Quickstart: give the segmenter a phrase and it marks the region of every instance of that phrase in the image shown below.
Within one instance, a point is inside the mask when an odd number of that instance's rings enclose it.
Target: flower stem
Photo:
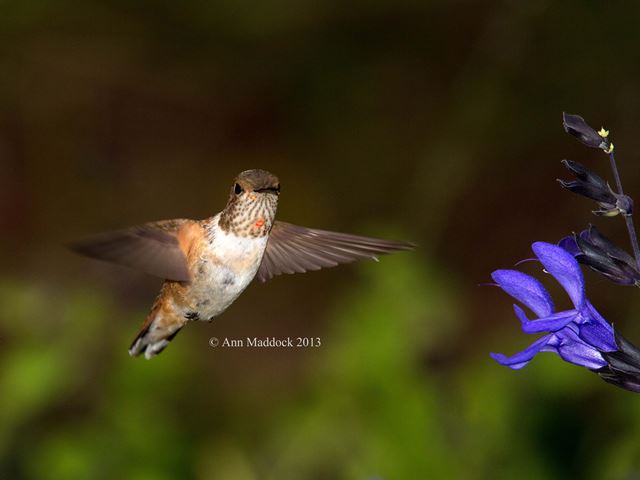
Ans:
[[[631,215],[625,216],[625,220],[627,227],[637,265],[640,270],[640,248],[635,230],[634,223]]]
[[[640,248],[632,216],[631,214],[624,216],[632,247],[637,266],[640,270]],[[609,155],[611,165],[619,196],[624,194],[621,181],[613,151]]]

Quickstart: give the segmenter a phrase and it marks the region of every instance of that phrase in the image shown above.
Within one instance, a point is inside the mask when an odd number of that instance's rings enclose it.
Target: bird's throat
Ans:
[[[219,225],[222,230],[228,233],[232,233],[238,236],[255,238],[262,237],[268,234],[272,226],[277,208],[278,196],[270,194],[256,194],[249,197],[231,199],[220,215],[219,221]]]

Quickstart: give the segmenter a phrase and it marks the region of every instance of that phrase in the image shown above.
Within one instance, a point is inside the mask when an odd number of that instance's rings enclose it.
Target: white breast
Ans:
[[[220,314],[237,298],[253,279],[260,265],[267,244],[268,236],[256,238],[242,237],[222,231],[215,220],[212,223],[214,229],[211,236],[211,243],[198,260],[198,274],[192,285],[192,292],[195,305],[193,306],[202,320],[207,320]]]

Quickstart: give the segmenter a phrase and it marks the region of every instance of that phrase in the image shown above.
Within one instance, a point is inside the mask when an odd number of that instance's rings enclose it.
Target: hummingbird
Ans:
[[[156,221],[113,232],[98,234],[70,245],[75,252],[101,260],[113,262],[151,274],[164,280],[159,294],[129,349],[129,354],[135,357],[142,354],[149,360],[164,350],[186,324],[193,321],[210,321],[224,312],[256,277],[263,283],[280,274],[300,273],[365,259],[377,259],[377,255],[415,248],[413,243],[380,239],[308,228],[275,220],[280,192],[280,182],[276,176],[264,170],[252,169],[240,173],[234,180],[226,206],[221,212],[203,220],[177,219]]]

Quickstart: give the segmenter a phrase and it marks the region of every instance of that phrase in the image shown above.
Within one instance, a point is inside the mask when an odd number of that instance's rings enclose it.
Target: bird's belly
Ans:
[[[200,319],[204,320],[208,320],[220,314],[231,305],[249,284],[255,275],[257,269],[252,271],[238,272],[220,265],[213,265],[209,269],[205,278],[201,279],[193,284],[191,290],[194,309]]]
[[[220,314],[234,302],[254,278],[260,264],[266,245],[267,238],[248,239],[227,235],[222,238],[218,237],[213,244],[209,254],[202,255],[198,260],[197,270],[198,274],[192,283],[191,288],[193,307],[201,320],[208,320]]]

